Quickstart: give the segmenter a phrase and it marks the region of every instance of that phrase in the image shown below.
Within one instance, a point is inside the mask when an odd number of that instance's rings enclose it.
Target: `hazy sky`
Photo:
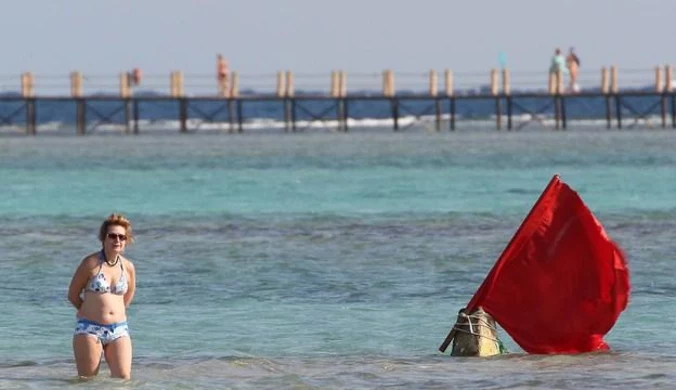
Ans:
[[[326,73],[335,68],[350,72],[379,72],[387,67],[404,72],[423,72],[431,68],[481,72],[498,65],[498,52],[506,52],[508,66],[515,71],[537,71],[547,68],[553,48],[575,46],[586,70],[616,63],[622,68],[652,68],[657,64],[676,63],[676,1],[670,0],[399,0],[23,0],[2,0],[3,18],[0,29],[3,39],[2,76],[28,71],[44,74],[65,74],[76,69],[86,73],[111,74],[136,66],[143,68],[146,73],[166,74],[178,68],[193,74],[213,74],[216,53],[223,53],[241,73],[273,73],[281,69],[291,69],[298,73]]]

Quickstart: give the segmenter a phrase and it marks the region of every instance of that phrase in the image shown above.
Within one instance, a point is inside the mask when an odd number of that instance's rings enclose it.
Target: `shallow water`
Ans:
[[[0,138],[0,291],[0,330],[0,388],[67,388],[75,384],[71,347],[74,311],[64,299],[70,278],[81,257],[97,249],[96,231],[101,220],[112,211],[125,212],[135,224],[137,243],[128,249],[139,274],[138,293],[129,313],[135,351],[133,380],[127,383],[109,379],[104,366],[101,377],[77,388],[99,387],[157,389],[220,388],[548,388],[667,387],[674,379],[676,332],[664,321],[676,312],[674,273],[675,181],[670,179],[676,170],[676,134],[667,130],[503,133],[488,131],[448,133],[391,132],[222,135],[218,134],[62,137],[52,136]],[[628,254],[634,291],[629,307],[607,338],[614,352],[573,356],[531,356],[523,354],[504,332],[500,332],[511,354],[491,359],[452,358],[436,352],[461,308],[466,304],[553,174],[558,173],[575,189]]]

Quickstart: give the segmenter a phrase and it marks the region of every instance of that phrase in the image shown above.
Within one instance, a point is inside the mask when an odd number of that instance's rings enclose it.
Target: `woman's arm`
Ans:
[[[134,297],[136,288],[136,274],[134,265],[131,261],[127,260],[126,263],[126,269],[128,273],[129,277],[128,282],[128,289],[124,296],[124,300],[125,308],[128,308],[132,301]]]
[[[68,299],[72,304],[78,311],[83,302],[80,296],[81,292],[84,288],[89,278],[90,271],[88,264],[89,256],[83,260],[75,272],[73,276],[69,288],[68,295]]]

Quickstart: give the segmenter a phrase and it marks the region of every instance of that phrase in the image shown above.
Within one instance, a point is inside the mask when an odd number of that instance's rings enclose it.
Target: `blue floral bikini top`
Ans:
[[[128,289],[128,283],[124,269],[123,263],[120,259],[121,273],[122,275],[117,284],[111,287],[102,270],[103,265],[105,261],[105,254],[103,249],[100,254],[101,259],[99,272],[90,279],[86,287],[88,291],[100,293],[105,293],[109,292],[116,295],[124,295]]]

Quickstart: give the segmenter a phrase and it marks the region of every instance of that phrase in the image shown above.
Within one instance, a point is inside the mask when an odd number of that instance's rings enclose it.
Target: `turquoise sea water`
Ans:
[[[517,133],[487,131],[444,133],[374,131],[349,133],[259,134],[178,134],[9,137],[0,140],[0,389],[122,388],[141,389],[231,388],[242,389],[325,389],[391,388],[398,389],[499,388],[671,388],[676,376],[675,294],[676,132],[637,129],[630,131],[536,131]],[[634,290],[629,307],[607,338],[614,352],[573,356],[534,356],[524,354],[503,331],[500,335],[512,353],[492,359],[455,358],[437,353],[458,312],[468,301],[541,192],[555,172],[575,189],[628,254]],[[127,251],[138,269],[138,293],[129,313],[135,351],[133,379],[128,383],[109,379],[106,366],[96,381],[77,385],[71,349],[74,312],[65,299],[70,276],[83,256],[98,249],[96,231],[102,219],[113,211],[126,213],[134,222],[138,242]]]

